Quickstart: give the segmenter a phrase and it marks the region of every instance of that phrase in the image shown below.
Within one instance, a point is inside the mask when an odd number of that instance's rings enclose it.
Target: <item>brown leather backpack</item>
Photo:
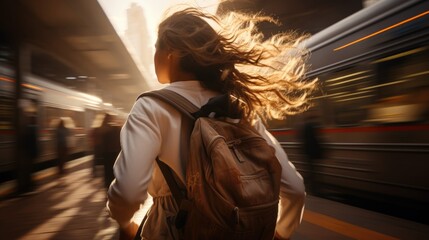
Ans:
[[[275,233],[279,198],[281,167],[275,155],[275,150],[257,132],[252,126],[244,121],[233,122],[215,118],[196,116],[199,109],[182,96],[166,89],[144,93],[142,96],[150,96],[163,101],[173,106],[184,115],[195,121],[190,140],[190,150],[186,173],[186,188],[185,195],[181,190],[171,169],[164,163],[157,159],[159,165],[180,210],[176,217],[175,225],[183,234],[183,239],[247,239],[272,239]]]

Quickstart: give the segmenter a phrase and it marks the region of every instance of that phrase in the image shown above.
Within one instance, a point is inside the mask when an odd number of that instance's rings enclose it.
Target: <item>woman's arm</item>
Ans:
[[[134,106],[128,118],[121,131],[120,137],[122,150],[118,156],[114,166],[114,171],[115,179],[111,184],[108,191],[108,198],[107,207],[111,217],[117,221],[122,229],[128,229],[131,223],[134,213],[139,209],[140,205],[146,201],[148,185],[151,181],[154,161],[159,152],[161,144],[161,137],[157,118],[155,115],[156,110],[153,109],[153,102],[149,99],[140,99]]]
[[[288,239],[300,224],[302,218],[302,214],[304,210],[305,190],[303,179],[301,175],[296,170],[293,164],[289,161],[285,152],[277,140],[265,127],[260,121],[256,121],[255,127],[260,134],[264,137],[271,146],[275,149],[276,155],[282,167],[281,183],[280,188],[280,197],[279,212],[276,230],[276,235],[277,239]]]

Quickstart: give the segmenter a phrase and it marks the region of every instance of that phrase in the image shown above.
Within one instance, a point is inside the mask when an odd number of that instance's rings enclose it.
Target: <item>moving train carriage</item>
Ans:
[[[60,119],[64,120],[66,127],[70,130],[70,135],[67,140],[70,148],[70,154],[73,156],[81,156],[92,152],[92,144],[91,133],[92,129],[98,125],[102,116],[106,111],[122,121],[127,115],[109,104],[104,103],[100,98],[72,89],[48,79],[32,73],[23,74],[22,93],[22,97],[19,103],[23,113],[23,120],[24,126],[29,116],[36,116],[39,132],[39,144],[40,154],[35,163],[35,168],[39,169],[56,164],[52,160],[57,159],[56,146],[56,138],[55,131]],[[0,163],[0,170],[1,180],[11,179],[14,176],[12,171],[16,168],[15,157],[16,134],[14,121],[15,103],[15,73],[11,64],[4,63],[0,63],[0,83],[1,87],[0,94],[0,154],[1,158]]]
[[[75,155],[81,155],[90,151],[90,139],[86,136],[89,134],[91,123],[98,111],[102,111],[102,100],[96,97],[57,85],[37,76],[30,75],[24,77],[27,83],[24,89],[24,99],[32,99],[34,104],[33,108],[37,109],[36,117],[38,118],[38,124],[41,131],[40,137],[40,141],[42,152],[37,162],[39,162],[57,158],[55,146],[56,146],[55,131],[58,125],[60,119],[64,121],[65,125],[70,131],[70,135],[67,141],[70,150],[70,154]]]
[[[271,122],[272,132],[285,148],[291,160],[304,176],[314,175],[320,184],[318,189],[326,194],[339,193],[344,197],[350,197],[354,199],[368,199],[372,202],[387,203],[416,221],[427,221],[420,213],[424,209],[428,210],[429,202],[429,178],[427,173],[429,156],[429,1],[392,1],[382,1],[335,24],[310,38],[306,44],[310,51],[310,69],[309,78],[317,77],[320,81],[320,91],[313,99],[314,106],[305,114],[294,116],[282,122]],[[305,120],[306,115],[317,115],[326,155],[316,165],[314,172],[310,172],[301,148],[300,128]]]

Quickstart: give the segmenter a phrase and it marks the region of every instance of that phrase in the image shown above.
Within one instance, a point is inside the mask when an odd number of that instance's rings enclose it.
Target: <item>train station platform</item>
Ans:
[[[29,239],[36,240],[59,239],[63,240],[88,239],[102,240],[107,239],[118,239],[117,224],[109,218],[105,210],[105,202],[106,198],[101,173],[93,176],[91,167],[92,156],[88,156],[66,163],[66,174],[58,176],[54,168],[44,170],[35,174],[34,178],[37,182],[37,186],[34,192],[24,195],[7,198],[3,197],[13,189],[13,182],[9,182],[0,184],[0,228],[0,238],[11,240],[15,239],[24,240]],[[308,196],[302,223],[291,239],[296,240],[312,240],[317,239],[340,240],[356,239],[369,240],[381,240],[408,239],[412,240],[425,239],[429,236],[429,226],[398,218],[373,212],[317,197]],[[141,219],[144,211],[149,206],[145,204],[141,212],[135,216]]]

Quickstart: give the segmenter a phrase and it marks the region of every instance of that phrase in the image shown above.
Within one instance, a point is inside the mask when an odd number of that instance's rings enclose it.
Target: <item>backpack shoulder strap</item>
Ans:
[[[174,107],[175,108],[185,116],[194,121],[195,117],[191,114],[195,112],[196,112],[200,109],[192,103],[187,99],[179,94],[173,91],[166,89],[162,89],[160,90],[152,91],[141,94],[138,98],[140,98],[146,96],[153,97],[158,99]]]
[[[176,217],[175,222],[176,227],[181,228],[184,224],[186,220],[187,212],[190,206],[190,202],[186,199],[186,190],[182,190],[174,177],[174,174],[171,168],[157,157],[156,161],[167,183],[175,201],[179,208],[179,211]],[[147,92],[140,95],[137,99],[141,98],[146,96],[155,98],[164,102],[172,106],[178,110],[181,114],[187,117],[194,122],[195,118],[192,113],[196,112],[200,109],[184,97],[177,93],[173,91],[165,89]],[[141,230],[142,223],[139,228],[138,235]]]

